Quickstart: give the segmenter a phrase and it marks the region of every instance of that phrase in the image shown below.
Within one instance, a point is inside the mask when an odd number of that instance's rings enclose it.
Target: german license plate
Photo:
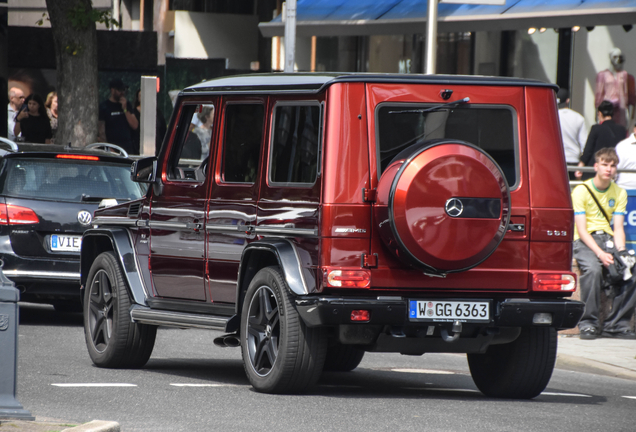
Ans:
[[[490,320],[489,307],[489,302],[485,301],[455,301],[433,300],[409,300],[409,319],[416,321],[448,322],[458,320],[462,322],[486,322]]]
[[[66,236],[60,235],[51,235],[50,239],[51,243],[51,251],[75,252],[79,252],[81,248],[82,237],[70,235]]]

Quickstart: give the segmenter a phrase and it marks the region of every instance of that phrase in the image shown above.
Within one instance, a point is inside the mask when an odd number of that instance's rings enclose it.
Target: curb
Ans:
[[[1,430],[21,432],[47,432],[51,431],[72,432],[120,432],[120,426],[117,422],[109,421],[94,420],[77,426],[72,426],[73,422],[65,422],[48,418],[36,417],[35,421],[18,420],[2,419],[0,426]]]
[[[556,367],[560,369],[581,372],[590,373],[618,378],[627,379],[636,381],[636,371],[586,358],[564,354],[557,354]]]
[[[64,429],[63,428],[62,432],[120,432],[120,426],[117,422],[109,421],[93,420],[93,421],[86,423],[82,425],[70,428]]]

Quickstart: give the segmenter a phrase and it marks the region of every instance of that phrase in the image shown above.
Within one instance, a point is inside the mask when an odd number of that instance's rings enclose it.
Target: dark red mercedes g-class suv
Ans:
[[[145,198],[94,212],[93,227],[82,237],[81,264],[86,342],[94,364],[112,368],[142,367],[151,355],[158,325],[203,328],[224,332],[215,341],[216,345],[241,347],[247,376],[256,391],[276,393],[302,391],[317,381],[323,370],[350,371],[357,366],[366,352],[390,352],[417,355],[433,352],[467,353],[470,370],[477,387],[489,397],[532,398],[544,391],[554,369],[558,330],[576,326],[584,304],[567,299],[576,289],[576,277],[571,271],[573,218],[553,86],[530,80],[468,76],[341,74],[274,74],[220,78],[189,87],[181,92],[159,157],[137,160],[132,167],[133,180],[151,185]],[[205,117],[213,115],[213,127],[205,128]]]

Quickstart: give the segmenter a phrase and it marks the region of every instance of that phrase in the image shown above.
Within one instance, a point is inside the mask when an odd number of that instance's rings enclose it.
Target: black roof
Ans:
[[[375,83],[419,84],[505,86],[532,86],[549,87],[558,90],[558,86],[536,80],[506,77],[492,77],[468,75],[441,75],[407,74],[346,73],[272,73],[229,76],[202,82],[184,89],[182,94],[203,93],[212,93],[216,94],[231,93],[318,93],[324,88],[335,83],[352,82]]]

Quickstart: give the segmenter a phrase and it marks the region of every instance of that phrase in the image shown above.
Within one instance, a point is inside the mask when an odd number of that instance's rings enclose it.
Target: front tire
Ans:
[[[485,354],[467,354],[471,374],[476,385],[483,394],[490,397],[518,399],[530,399],[539,395],[546,387],[551,377],[555,364],[557,348],[557,334],[554,328],[527,327],[522,329],[520,336],[515,341],[506,344],[490,346]]]
[[[248,379],[256,391],[267,393],[298,393],[315,384],[321,374],[325,359],[327,342],[324,330],[320,328],[310,328],[305,326],[294,305],[294,300],[278,267],[267,267],[260,270],[251,282],[246,294],[241,315],[241,344],[244,366]]]
[[[84,300],[84,325],[86,342],[89,354],[94,364],[99,367],[110,368],[139,368],[145,365],[151,355],[155,342],[157,326],[132,323],[129,311],[131,302],[121,268],[118,261],[111,251],[100,254],[94,261],[89,272]]]

